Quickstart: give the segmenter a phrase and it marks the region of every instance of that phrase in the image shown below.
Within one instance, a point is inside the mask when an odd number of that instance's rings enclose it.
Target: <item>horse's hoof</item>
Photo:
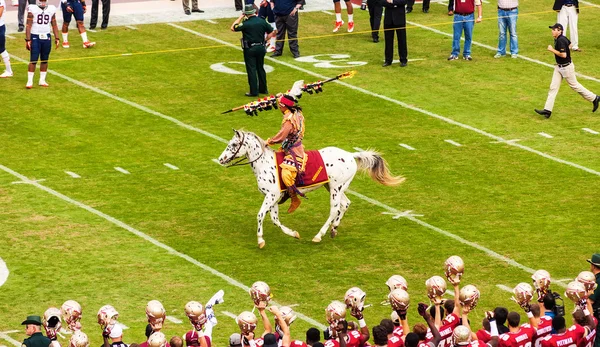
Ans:
[[[321,242],[321,238],[319,237],[314,237],[312,240],[312,242],[318,243]]]
[[[261,241],[261,243],[260,241],[258,245],[260,250],[261,249],[264,248],[265,244],[265,241]]]
[[[300,239],[300,235],[297,231],[295,232],[294,233],[294,238],[299,239]]]
[[[337,235],[337,230],[335,229],[331,229],[330,233],[330,237],[333,238],[335,238]]]

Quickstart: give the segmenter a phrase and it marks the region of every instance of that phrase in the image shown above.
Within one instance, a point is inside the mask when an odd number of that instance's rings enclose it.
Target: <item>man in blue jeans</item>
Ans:
[[[498,0],[498,17],[499,41],[497,53],[493,57],[498,58],[505,56],[506,54],[507,32],[510,32],[510,48],[511,58],[517,58],[518,52],[518,42],[516,29],[518,14],[518,0]]]
[[[465,42],[463,52],[463,59],[470,61],[472,60],[471,54],[472,36],[475,21],[478,23],[482,21],[482,11],[481,0],[452,0],[454,3],[453,37],[452,53],[448,58],[449,61],[453,60],[457,60],[460,52],[460,39],[464,30]],[[474,16],[475,8],[477,8],[478,16],[476,20]]]

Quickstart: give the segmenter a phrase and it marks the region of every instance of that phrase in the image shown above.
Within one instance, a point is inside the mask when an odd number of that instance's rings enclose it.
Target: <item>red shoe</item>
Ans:
[[[63,41],[62,43],[62,47],[65,48],[70,48],[70,45],[68,41]]]
[[[48,87],[50,87],[48,86],[50,85],[45,82],[39,82],[39,86],[47,88]]]
[[[354,22],[348,22],[348,31],[349,33],[353,32],[354,28]]]
[[[28,84],[26,85],[26,89],[32,89],[33,85],[31,84],[32,85]]]
[[[96,43],[95,42],[91,42],[87,41],[89,42],[84,42],[83,44],[83,48],[89,48],[94,47]]]
[[[342,25],[345,23],[342,21],[336,21],[335,24],[335,28],[333,30],[334,33],[339,31],[338,30],[342,27]]]

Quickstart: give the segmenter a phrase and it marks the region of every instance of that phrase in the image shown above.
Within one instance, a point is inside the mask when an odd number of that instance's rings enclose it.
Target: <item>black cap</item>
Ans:
[[[563,25],[559,23],[555,23],[554,25],[548,27],[551,29],[561,29],[559,30],[564,31]]]
[[[275,335],[271,333],[267,333],[263,338],[264,338],[264,347],[278,347],[278,344]]]

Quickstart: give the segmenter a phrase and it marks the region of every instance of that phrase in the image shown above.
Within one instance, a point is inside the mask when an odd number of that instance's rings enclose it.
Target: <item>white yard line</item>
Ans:
[[[205,21],[212,24],[218,24],[218,22],[213,20],[207,19]]]
[[[444,292],[449,295],[454,297],[454,292],[453,290],[449,290],[449,289]]]
[[[455,146],[459,147],[463,146],[461,144],[452,140],[448,139],[444,140],[444,141]]]
[[[87,31],[94,33],[98,32],[96,31],[98,30],[91,29],[87,29]]]
[[[368,90],[338,80],[333,82],[362,93],[385,100],[411,110],[422,113],[426,115],[456,126],[475,132],[479,134],[521,149],[553,161],[582,170],[600,177],[600,172],[572,162],[561,159],[521,144],[513,142],[509,142],[505,139],[501,137],[477,128],[434,113],[392,98],[372,92]],[[208,39],[242,51],[241,47],[208,35],[203,34],[193,30],[171,23],[167,24],[171,26],[190,33],[203,38]],[[267,56],[266,60],[294,69],[324,80],[328,78],[325,76],[289,63],[275,59]]]
[[[183,321],[177,318],[172,316],[166,316],[166,319],[176,324],[181,324],[182,322]]]
[[[330,15],[334,15],[335,13],[330,11],[326,11],[324,10],[320,12]]]
[[[119,326],[124,330],[129,329],[129,327],[120,322],[118,322],[115,324]]]
[[[176,166],[169,163],[164,163],[164,167],[165,166],[173,170],[178,170],[180,169]]]
[[[550,139],[554,137],[553,136],[544,132],[540,132],[537,134],[543,137],[548,138]]]
[[[6,264],[2,259],[1,257],[0,260],[0,287],[6,282],[10,273]],[[9,332],[5,332],[3,333],[7,333]]]
[[[599,132],[588,128],[582,128],[582,130],[592,134],[597,135],[599,134]]]
[[[436,33],[450,37],[453,37],[453,34],[449,33],[436,29],[411,21],[407,21],[407,24],[413,25]],[[554,65],[543,62],[539,60],[527,57],[522,55],[523,54],[518,54],[518,58],[554,69]],[[495,47],[474,41],[472,41],[472,44],[481,47],[488,49],[488,50],[497,51],[497,47]],[[590,76],[584,75],[580,73],[576,73],[577,76],[591,81],[600,82],[600,79]],[[464,38],[460,39],[464,41]],[[449,50],[452,47],[448,47]]]
[[[137,30],[139,29],[133,26],[128,26],[130,25],[124,27],[131,29],[132,30]]]
[[[229,317],[235,320],[237,319],[237,316],[234,314],[230,312],[226,311],[225,311],[220,312],[224,315]]]
[[[600,5],[599,5],[592,3],[591,3],[587,1],[580,0],[579,3],[585,4],[585,5],[593,7],[600,8]]]
[[[124,174],[130,174],[130,172],[120,167],[114,167],[115,170],[120,172]]]
[[[495,286],[502,290],[510,293],[513,293],[513,289],[505,285],[499,284],[498,284]]]
[[[18,341],[15,340],[5,333],[0,332],[0,339],[6,340],[8,342],[17,347],[23,346],[22,345],[22,343]]]
[[[6,38],[13,39],[17,39],[13,36],[9,35],[5,35]]]
[[[213,159],[215,158],[212,159],[210,160],[219,165],[221,165],[219,161],[217,160],[219,159]]]
[[[81,178],[81,176],[73,172],[69,171],[64,171],[65,173],[74,178]]]
[[[414,148],[413,147],[403,143],[401,143],[398,145],[408,150],[410,150],[414,151],[416,149]]]
[[[363,149],[359,147],[353,147],[353,149],[359,152],[364,152],[364,149]]]
[[[0,333],[8,334],[17,333],[22,331],[20,330],[10,330],[8,331],[4,331]]]
[[[39,179],[37,180],[20,181],[10,182],[13,184],[28,184],[32,182],[42,182],[46,180],[44,179]]]

